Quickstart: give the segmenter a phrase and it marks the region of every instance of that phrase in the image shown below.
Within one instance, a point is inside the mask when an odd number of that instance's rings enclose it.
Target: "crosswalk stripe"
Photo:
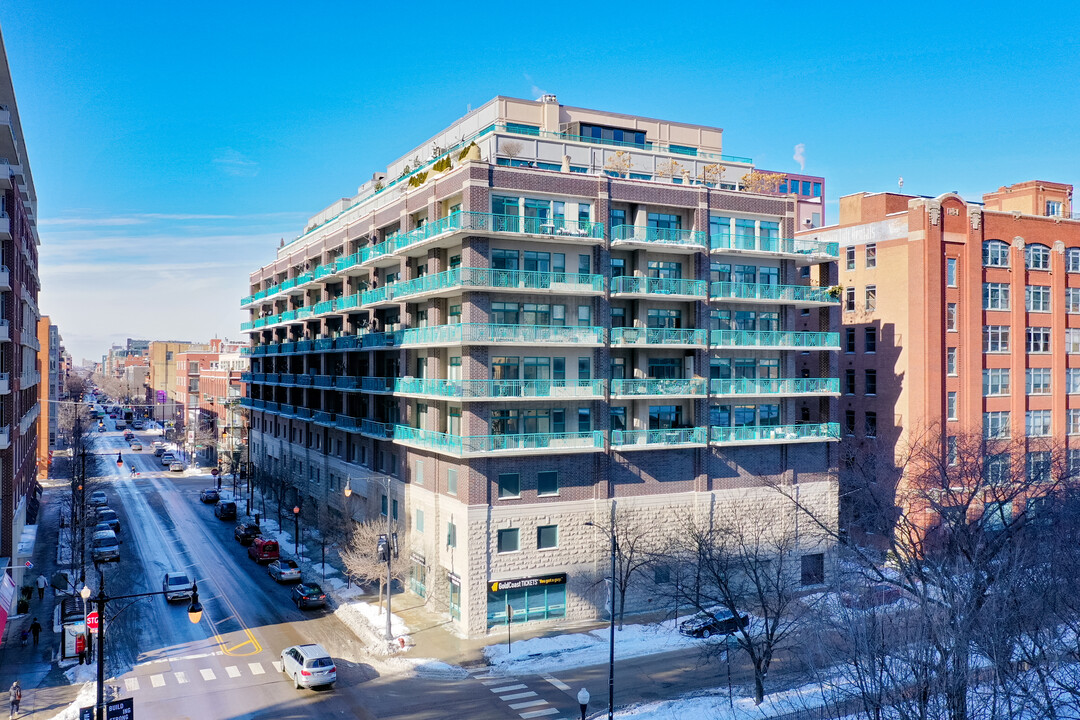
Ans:
[[[571,686],[557,679],[550,675],[545,675],[541,676],[548,682],[558,689],[564,691],[569,691]]]
[[[262,663],[254,662],[248,664],[250,670],[253,675],[260,675],[265,673],[265,671],[261,664]]]
[[[216,676],[212,669],[205,668],[200,670],[203,680],[208,681],[216,680]]]
[[[535,707],[548,704],[546,700],[540,699],[527,701],[525,702],[510,704],[509,707],[515,710],[523,709],[531,707]]]
[[[506,692],[528,688],[526,684],[515,684],[501,687],[493,688],[489,688],[493,693],[500,694],[498,693]]]
[[[280,661],[272,661],[272,664],[276,672],[282,672],[283,670],[282,662]]]
[[[225,668],[226,672],[230,678],[235,678],[240,677],[241,674],[239,669],[235,666],[229,666]]]
[[[489,679],[485,679],[481,680],[483,685],[488,686],[503,683],[515,680],[512,678],[499,677],[497,678]]]
[[[525,692],[515,693],[508,695],[500,696],[500,700],[505,701],[515,700],[524,698],[529,697],[535,697],[538,693],[531,691],[527,691]]]
[[[163,674],[156,674],[151,676],[151,680],[152,686],[156,688],[161,687],[165,685],[165,680]]]
[[[130,692],[134,692],[139,690],[140,685],[139,681],[137,677],[125,678],[126,691]]]
[[[519,716],[524,720],[528,720],[532,718],[541,717],[560,713],[556,708],[547,708],[546,709],[520,713]]]
[[[185,672],[181,671],[174,673],[175,678],[179,684],[187,684],[188,680]]]

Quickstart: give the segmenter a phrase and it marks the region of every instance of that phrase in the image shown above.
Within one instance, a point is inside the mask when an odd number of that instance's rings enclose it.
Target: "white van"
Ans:
[[[118,561],[120,558],[120,553],[119,542],[114,532],[110,530],[104,530],[93,533],[91,547],[92,558],[94,562],[101,562]]]

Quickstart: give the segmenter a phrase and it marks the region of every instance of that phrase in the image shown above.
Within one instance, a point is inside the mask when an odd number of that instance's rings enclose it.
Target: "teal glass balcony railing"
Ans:
[[[611,328],[611,341],[613,345],[693,345],[704,346],[707,342],[707,331],[703,329],[645,328],[629,327]]]
[[[338,413],[335,418],[335,423],[337,427],[345,430],[354,431],[359,430],[360,419]]]
[[[239,400],[242,407],[255,408],[255,399],[248,397],[243,397]]]
[[[611,239],[612,243],[624,242],[653,243],[672,246],[705,247],[706,241],[706,235],[703,231],[659,228],[629,225],[620,225],[612,228]]]
[[[356,293],[351,295],[340,297],[333,300],[335,311],[341,311],[359,307],[361,297],[361,293]]]
[[[839,394],[839,378],[780,378],[778,379],[715,379],[710,381],[710,393],[714,395],[753,396],[780,395]]]
[[[333,260],[329,263],[318,267],[313,271],[313,280],[318,280],[324,277],[331,275],[337,270]]]
[[[312,312],[314,315],[318,315],[331,312],[333,311],[333,300],[326,300],[316,303],[312,308]]]
[[[611,432],[611,443],[613,448],[623,450],[636,447],[644,449],[649,446],[666,445],[705,445],[707,440],[707,428],[703,427],[696,428],[635,430],[623,431],[615,430]]]
[[[313,314],[313,307],[308,306],[308,307],[299,308],[295,311],[296,319],[303,319],[310,318]]]
[[[457,380],[414,378],[397,378],[394,383],[394,393],[401,394],[443,397],[467,400],[488,399],[540,398],[544,399],[559,398],[597,398],[603,396],[606,382],[602,380]]]
[[[362,391],[374,393],[388,393],[392,391],[394,379],[385,377],[362,377],[360,386]]]
[[[331,413],[323,411],[314,411],[312,419],[316,424],[327,425],[333,425],[333,416]]]
[[[611,381],[611,395],[616,396],[701,396],[705,394],[706,382],[704,378],[680,379],[649,379],[617,379]]]
[[[839,304],[840,297],[829,292],[828,288],[804,286],[724,282],[713,282],[710,286],[710,294],[712,298],[721,299],[739,299],[784,302],[801,302]]]
[[[604,223],[600,222],[568,220],[564,218],[542,217],[521,217],[517,215],[500,215],[485,213],[468,212],[463,214],[463,229],[485,232],[531,234],[570,238],[579,238],[601,240],[604,235]]]
[[[296,417],[303,419],[311,419],[313,414],[311,409],[301,407],[296,409]]]
[[[359,388],[359,379],[354,376],[336,376],[334,382],[335,387],[346,390],[351,390]]]
[[[713,426],[709,428],[709,441],[715,444],[751,444],[763,442],[791,442],[840,440],[840,428],[838,423],[820,423],[814,424],[732,427],[723,427]]]
[[[810,349],[839,349],[839,333],[822,332],[714,330],[710,334],[710,345],[717,347],[760,347]]]
[[[325,351],[333,349],[334,345],[334,338],[330,337],[321,337],[313,340],[313,348],[317,351]]]
[[[371,437],[381,439],[393,439],[394,435],[394,425],[387,423],[378,422],[371,420],[365,419],[361,421],[360,430],[361,434]]]
[[[374,333],[363,336],[363,347],[403,346],[440,344],[490,344],[495,343],[601,345],[604,339],[604,328],[592,326],[513,325],[480,323],[463,323],[416,328],[386,333]]]
[[[409,281],[396,283],[362,293],[361,304],[368,305],[392,301],[427,293],[450,289],[493,288],[497,289],[550,290],[569,293],[604,292],[604,276],[589,274],[515,271],[484,268],[456,268],[451,270],[425,276]]]
[[[248,331],[254,329],[254,321],[246,321],[242,322],[240,327],[241,331]]]
[[[305,387],[309,387],[313,385],[313,376],[308,374],[296,374],[296,381],[297,385]]]
[[[612,294],[622,293],[688,296],[705,298],[706,294],[707,282],[700,280],[692,280],[630,276],[618,276],[611,279],[611,290]]]
[[[835,242],[828,243],[804,239],[757,236],[746,234],[714,233],[709,238],[709,248],[714,251],[736,250],[816,257],[827,259],[835,259],[839,257],[839,245]]]
[[[325,388],[332,387],[334,378],[329,375],[315,375],[314,378],[314,387],[321,387]]]
[[[398,424],[394,429],[394,441],[453,455],[477,454],[505,452],[511,454],[516,451],[548,450],[552,452],[574,452],[604,450],[604,433],[598,431],[579,433],[539,433],[472,436],[461,436],[418,429]]]

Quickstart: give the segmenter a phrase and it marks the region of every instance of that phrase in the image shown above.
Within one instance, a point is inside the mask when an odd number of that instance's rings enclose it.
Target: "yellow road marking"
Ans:
[[[243,632],[247,639],[237,644],[230,647],[226,647],[225,638],[220,635],[215,634],[215,640],[219,645],[223,653],[230,656],[243,657],[257,654],[262,651],[262,647],[249,629],[244,628]],[[243,652],[238,652],[242,647],[251,646],[250,650]]]

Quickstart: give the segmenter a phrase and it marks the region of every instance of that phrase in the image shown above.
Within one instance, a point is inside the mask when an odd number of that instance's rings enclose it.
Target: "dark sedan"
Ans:
[[[214,488],[208,488],[201,491],[200,498],[203,503],[212,504],[218,502],[220,498],[219,492]]]
[[[215,507],[214,512],[217,517],[222,520],[235,520],[237,516],[237,507],[235,502],[231,501],[221,501]]]
[[[234,530],[234,538],[243,546],[249,546],[260,533],[259,527],[252,523],[241,522],[237,524]]]
[[[310,582],[306,583],[301,583],[295,586],[292,592],[292,599],[299,609],[308,609],[326,606],[326,594],[318,584]]]
[[[742,614],[737,618],[729,612],[723,611],[712,613],[700,613],[679,624],[679,633],[693,637],[708,638],[713,635],[730,635],[745,627],[750,623],[747,614]]]

